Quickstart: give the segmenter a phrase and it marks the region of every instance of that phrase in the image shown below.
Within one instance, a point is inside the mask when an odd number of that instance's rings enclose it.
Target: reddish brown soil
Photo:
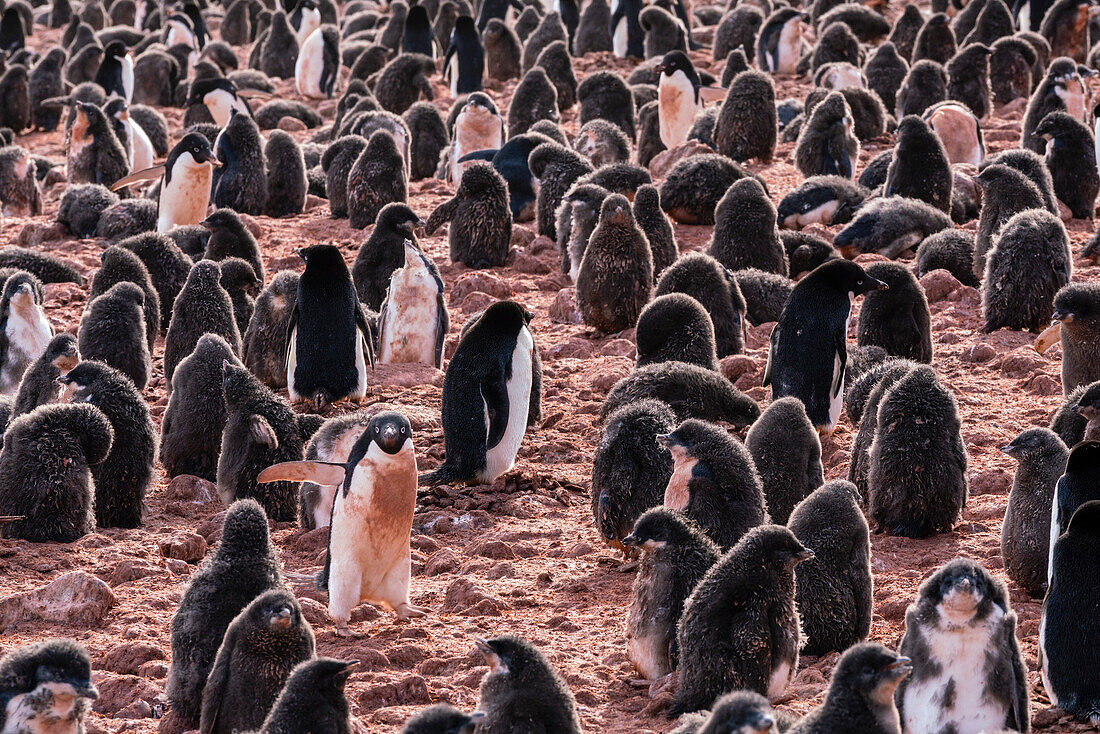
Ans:
[[[448,354],[465,319],[495,298],[512,297],[535,312],[534,328],[545,368],[542,426],[528,432],[514,470],[493,485],[423,493],[414,522],[412,601],[432,609],[430,617],[404,624],[369,606],[359,607],[352,624],[364,637],[350,641],[337,638],[322,595],[302,585],[296,587],[323,654],[362,661],[348,688],[354,717],[370,731],[396,732],[409,714],[431,702],[448,701],[468,710],[477,705],[479,681],[487,669],[472,648],[472,638],[507,633],[528,637],[560,668],[576,696],[587,732],[667,732],[673,725],[663,714],[668,697],[653,699],[627,682],[634,676],[624,653],[623,623],[633,575],[619,571],[616,554],[603,547],[591,521],[588,499],[592,455],[600,435],[593,419],[607,390],[633,365],[633,332],[599,337],[586,328],[552,321],[551,305],[568,283],[558,271],[554,246],[517,225],[517,249],[507,267],[477,272],[449,263],[444,233],[422,240],[440,267],[453,317]],[[169,622],[194,565],[161,556],[165,541],[215,542],[225,509],[216,501],[196,501],[171,492],[159,471],[141,530],[104,530],[69,546],[0,540],[0,597],[43,586],[63,573],[81,568],[108,582],[117,601],[100,627],[28,623],[2,630],[2,649],[50,636],[70,636],[88,646],[102,695],[90,720],[92,732],[156,731],[170,650]],[[1045,425],[1060,402],[1059,347],[1040,357],[1030,346],[1036,335],[1011,331],[982,334],[978,291],[961,286],[931,305],[936,370],[957,395],[970,462],[971,496],[955,531],[926,540],[872,536],[875,610],[871,639],[895,647],[902,633],[904,613],[923,577],[958,554],[972,556],[1003,577],[999,534],[1015,463],[997,450],[1028,426]],[[421,467],[434,466],[443,454],[439,415],[441,372],[379,369],[366,404],[392,404],[413,420]],[[258,219],[268,272],[301,266],[292,249],[320,242],[336,243],[350,263],[366,234],[329,217],[326,203],[315,201],[305,215],[285,220]],[[1027,663],[1035,727],[1055,731],[1088,730],[1049,708],[1036,671],[1036,643],[1041,603],[1011,588]],[[289,571],[313,571],[323,562],[327,531],[302,532],[292,523],[275,523],[272,530],[281,560]],[[748,394],[765,404],[769,393],[760,386],[771,323],[751,329],[745,355],[726,359],[722,368]],[[783,705],[801,713],[822,702],[836,654],[817,659],[806,657]],[[87,295],[79,286],[47,286],[46,310],[56,330],[76,332]],[[47,242],[41,248],[76,263],[89,277],[98,265],[102,242],[66,239]],[[763,175],[776,202],[800,180],[786,143],[770,166],[750,165]],[[854,430],[846,418],[823,447],[827,478],[845,477]],[[1019,109],[999,112],[983,126],[992,152],[1018,144]],[[411,205],[424,218],[452,193],[448,185],[429,179],[410,184]],[[24,225],[52,222],[63,186],[48,191],[46,217],[7,220],[2,243],[15,243]],[[153,381],[145,393],[158,423],[167,403],[161,369],[163,338],[158,340]],[[58,160],[65,158],[61,133],[24,135],[20,144]],[[706,246],[710,227],[675,226],[681,252]],[[627,73],[631,64],[602,55],[576,60],[578,76],[603,67]],[[1075,251],[1092,230],[1091,221],[1069,223]],[[780,79],[777,96],[805,96],[806,84]],[[514,83],[489,87],[500,108],[506,109]],[[1097,279],[1100,268],[1077,260],[1074,279]],[[863,146],[863,161],[893,144],[889,136]],[[446,113],[451,100],[439,84],[435,103]],[[707,55],[693,54],[699,67],[720,73]],[[566,129],[575,133],[576,108],[563,115]],[[178,134],[181,110],[165,110]],[[294,99],[293,84],[283,82],[279,90]],[[331,120],[334,102],[317,106]]]

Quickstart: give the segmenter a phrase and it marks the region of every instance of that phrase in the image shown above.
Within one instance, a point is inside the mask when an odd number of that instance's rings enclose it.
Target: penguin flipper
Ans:
[[[232,654],[235,647],[236,629],[231,625],[226,631],[205,685],[202,691],[199,728],[200,734],[212,734],[217,724],[217,718],[229,679]]]
[[[375,357],[373,347],[374,342],[372,330],[370,325],[366,318],[361,304],[357,304],[355,311],[355,320],[357,328],[362,332],[365,343],[366,353],[372,371],[375,366]]]
[[[474,151],[465,155],[458,159],[459,163],[474,161],[482,161],[491,162],[497,153],[497,149],[486,149],[482,150]]]
[[[481,383],[481,392],[488,416],[488,422],[486,444],[486,449],[490,449],[496,446],[503,438],[507,428],[509,413],[509,401],[506,381],[502,370],[497,369]]]
[[[237,96],[245,100],[255,99],[260,100],[270,100],[274,96],[269,93],[261,90],[251,89],[241,89],[237,91]]]
[[[299,308],[296,301],[289,318],[286,333],[286,351],[284,355],[284,371],[289,371],[291,351],[294,347],[296,325],[299,314]],[[288,382],[293,376],[288,374]]]
[[[778,322],[773,329],[770,336],[770,347],[764,375],[762,382],[762,386],[769,386],[771,383],[772,374],[773,356],[778,345],[780,329],[780,325]]]
[[[458,198],[452,198],[438,206],[431,214],[425,226],[425,231],[427,235],[431,236],[438,228],[452,219],[458,207]]]
[[[251,438],[258,443],[267,446],[273,450],[278,448],[279,442],[276,434],[272,426],[263,416],[257,415],[252,415],[249,421],[249,426]]]
[[[830,391],[831,397],[836,398],[840,393],[843,387],[847,356],[846,347],[846,334],[841,330],[838,334],[835,346],[835,354],[838,365]]]
[[[438,369],[442,369],[443,359],[443,350],[446,336],[449,330],[449,314],[447,310],[442,287],[440,286],[437,297],[437,311],[435,340],[435,365]]]
[[[307,481],[324,486],[341,485],[344,481],[346,473],[346,468],[344,464],[316,461],[291,461],[273,465],[261,471],[257,478],[258,483],[268,483],[278,481]]]
[[[117,180],[110,187],[111,191],[117,191],[131,184],[147,181],[159,180],[165,173],[166,168],[164,164],[160,164],[143,170],[132,173]]]

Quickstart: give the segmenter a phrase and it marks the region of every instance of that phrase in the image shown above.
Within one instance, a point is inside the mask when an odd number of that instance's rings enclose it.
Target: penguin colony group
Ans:
[[[622,552],[634,586],[621,599],[623,648],[636,686],[648,687],[677,733],[1030,732],[1033,711],[1046,704],[1100,726],[1100,291],[1100,285],[1075,277],[1069,230],[1094,217],[1100,177],[1090,81],[1100,67],[1100,12],[1075,0],[933,0],[928,3],[759,0],[694,5],[683,0],[225,0],[10,0],[0,5],[0,199],[4,218],[54,220],[50,238],[9,223],[0,256],[0,527],[4,542],[72,543],[100,529],[143,527],[158,478],[190,475],[212,483],[226,510],[218,542],[190,577],[172,619],[164,717],[177,731],[347,734],[357,727],[345,688],[359,661],[323,656],[332,638],[313,628],[295,593],[305,576],[283,571],[268,520],[328,533],[322,567],[312,579],[338,636],[363,636],[354,608],[368,602],[394,614],[397,624],[443,612],[424,603],[410,541],[420,498],[509,481],[527,435],[562,420],[542,386],[549,320],[522,301],[488,296],[452,335],[443,275],[531,263],[540,246],[556,254],[551,287],[585,339],[631,338],[636,361],[595,412],[598,441],[591,455],[591,536]],[[871,534],[918,540],[954,531],[969,500],[968,458],[956,395],[938,361],[924,276],[980,291],[982,331],[1031,331],[1039,354],[1060,343],[1063,404],[1047,426],[1024,426],[1002,451],[1018,462],[1003,517],[1000,558],[957,558],[927,569],[892,648],[870,641],[875,602]],[[409,734],[580,732],[582,709],[546,654],[503,628],[470,644],[485,666],[476,706],[427,705],[403,724]],[[52,638],[5,649],[0,661],[0,733],[81,734],[98,693],[89,653],[76,641]],[[328,217],[367,232],[355,253],[317,239],[278,263],[263,220]],[[391,364],[419,364],[439,374],[441,447],[420,405],[381,405]],[[800,717],[784,707],[802,656],[838,654],[823,701]],[[1044,601],[1037,631],[1039,687],[1029,683],[1009,590]],[[992,113],[1010,108],[1023,115],[1019,140],[984,136]],[[781,197],[756,171],[778,160],[802,175]],[[823,462],[843,415],[852,431],[847,466]],[[771,323],[766,363],[744,356],[750,328]],[[416,211],[409,189],[427,178],[442,196],[434,208]],[[56,318],[57,295],[82,295],[86,306],[74,324]],[[70,265],[75,239],[95,239],[100,253],[93,267]],[[731,370],[758,375],[765,406],[733,386]],[[679,241],[675,224],[710,227],[702,249]],[[64,156],[39,155],[40,133],[64,135]],[[168,399],[155,414],[143,392],[161,388]],[[1078,258],[1100,258],[1095,236]]]

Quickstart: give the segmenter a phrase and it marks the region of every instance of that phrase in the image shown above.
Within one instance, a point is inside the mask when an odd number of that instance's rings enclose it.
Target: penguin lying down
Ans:
[[[310,481],[320,485],[340,485],[333,502],[328,549],[324,568],[316,578],[317,588],[329,593],[329,610],[340,636],[354,636],[348,626],[353,608],[363,602],[377,603],[395,611],[400,621],[423,616],[430,610],[410,604],[409,589],[411,569],[410,536],[417,489],[417,469],[410,422],[401,412],[385,411],[375,415],[354,445],[345,464],[310,461],[285,462],[266,468],[258,477],[258,482],[291,481]]]

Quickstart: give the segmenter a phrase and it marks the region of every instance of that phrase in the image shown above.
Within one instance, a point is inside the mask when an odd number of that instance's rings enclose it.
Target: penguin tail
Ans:
[[[327,552],[324,566],[316,575],[314,579],[314,584],[317,590],[328,593],[328,587],[330,568],[330,557]]]

